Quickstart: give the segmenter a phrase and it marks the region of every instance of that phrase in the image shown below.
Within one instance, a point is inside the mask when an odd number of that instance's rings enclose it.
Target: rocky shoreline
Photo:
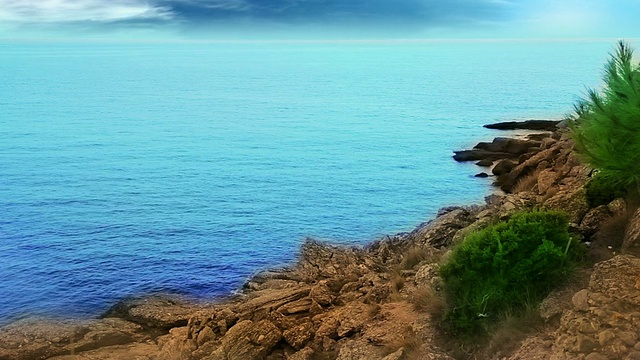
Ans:
[[[89,359],[293,359],[382,359],[386,360],[475,358],[480,359],[640,359],[640,259],[636,257],[640,234],[640,211],[629,208],[620,198],[607,205],[590,208],[586,200],[584,187],[592,173],[572,153],[572,144],[564,130],[537,122],[533,130],[540,131],[520,139],[498,137],[491,142],[480,142],[474,149],[455,153],[457,161],[481,161],[480,166],[491,167],[497,184],[506,194],[488,196],[484,205],[442,208],[435,219],[421,224],[411,232],[389,236],[361,248],[332,246],[310,240],[304,244],[299,262],[294,267],[260,273],[245,284],[239,295],[214,305],[194,305],[163,298],[134,299],[116,305],[99,319],[80,322],[19,322],[0,329],[0,360],[47,359],[66,360]],[[595,265],[584,269],[579,279],[553,293],[543,303],[539,311],[545,325],[510,342],[514,345],[501,350],[489,345],[462,356],[449,348],[437,330],[437,309],[443,305],[438,296],[442,284],[438,276],[438,261],[468,233],[498,219],[508,218],[513,212],[536,207],[564,210],[570,215],[573,230],[591,243],[590,257]],[[628,222],[617,232],[604,226],[625,215]],[[622,243],[628,255],[618,255]],[[519,128],[527,126],[517,122],[508,126]]]

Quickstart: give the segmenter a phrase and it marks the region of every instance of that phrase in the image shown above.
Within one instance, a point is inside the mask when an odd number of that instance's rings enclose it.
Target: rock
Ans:
[[[102,347],[127,344],[137,341],[141,342],[149,339],[140,325],[117,318],[108,318],[89,321],[55,321],[35,319],[18,321],[7,326],[0,328],[0,359],[22,359],[27,360],[48,358],[59,355],[71,353],[75,351],[88,351]]]
[[[368,343],[361,339],[360,340],[344,342],[339,344],[339,351],[338,356],[335,360],[354,360],[377,359],[381,359],[382,357],[380,353],[381,349],[378,347]]]
[[[285,315],[297,314],[298,313],[309,312],[312,306],[313,300],[309,298],[302,299],[285,304],[278,308],[277,307],[277,311]]]
[[[498,153],[507,153],[511,155],[511,157],[516,157],[525,153],[531,148],[539,146],[540,142],[536,141],[513,138],[496,137],[491,143],[483,142],[478,143],[474,148],[474,150],[483,150]]]
[[[256,360],[263,359],[275,346],[282,338],[282,334],[276,326],[267,320],[263,320],[256,323],[250,320],[243,320],[231,328],[223,338],[221,344],[221,348],[228,360]]]
[[[628,224],[626,228],[623,243],[623,249],[631,249],[640,247],[640,207],[634,213],[630,219]]]
[[[630,353],[629,353],[625,360],[640,360],[640,351],[634,351]]]
[[[405,354],[405,349],[402,347],[396,351],[384,357],[382,360],[402,360]]]
[[[546,321],[550,321],[551,319],[559,317],[566,309],[570,308],[571,304],[570,298],[571,298],[571,290],[563,290],[561,291],[554,291],[550,294],[541,302],[540,307],[540,316]]]
[[[579,225],[589,209],[586,198],[586,191],[582,186],[576,189],[564,191],[560,191],[549,199],[544,202],[544,207],[548,209],[560,210],[566,212],[569,216],[571,222]]]
[[[322,306],[326,306],[331,305],[334,298],[334,296],[332,292],[328,286],[326,281],[321,281],[316,285],[312,288],[309,295],[311,299],[315,301]]]
[[[491,159],[484,159],[479,161],[475,164],[478,166],[484,167],[488,167],[492,166],[494,161]]]
[[[622,301],[634,307],[640,307],[640,258],[627,255],[617,255],[611,259],[599,263],[594,266],[594,271],[591,277],[589,285],[592,292],[599,292],[613,299]]]
[[[538,179],[537,183],[538,187],[538,193],[542,195],[546,194],[547,190],[553,186],[558,177],[557,173],[552,170],[548,169],[543,169],[538,175]]]
[[[333,339],[337,339],[338,335],[337,331],[340,325],[340,321],[335,317],[331,316],[324,319],[321,323],[316,332],[316,337],[327,337]]]
[[[539,165],[546,161],[549,162],[553,161],[560,152],[560,146],[555,146],[548,149],[540,151],[536,153],[525,161],[519,164],[508,173],[499,176],[497,182],[501,189],[507,193],[512,191],[514,187],[520,179],[528,175],[537,169]]]
[[[213,340],[215,337],[215,335],[213,331],[209,326],[206,326],[198,333],[196,342],[199,348],[201,346],[204,344],[209,341]]]
[[[598,341],[600,345],[600,346],[604,347],[610,345],[616,337],[614,332],[611,330],[604,330],[598,334]]]
[[[295,302],[308,296],[311,289],[309,286],[300,286],[292,289],[274,290],[264,290],[252,293],[248,299],[238,304],[233,308],[233,312],[241,319],[246,320],[253,320],[257,321],[263,319],[273,310]],[[307,309],[311,305],[309,299]]]
[[[188,359],[193,352],[197,350],[196,340],[188,338],[189,331],[189,327],[178,327],[170,330],[168,335],[161,336],[157,339],[157,343],[161,347],[163,355],[162,359]]]
[[[583,289],[574,294],[571,301],[576,310],[583,311],[587,311],[589,307],[589,290],[585,289]]]
[[[491,160],[502,159],[507,158],[511,156],[509,153],[488,151],[486,150],[473,149],[471,150],[454,151],[455,155],[453,156],[454,160],[460,162],[482,160]]]
[[[454,235],[461,229],[471,224],[476,219],[468,210],[460,208],[437,218],[435,220],[422,224],[407,236],[415,245],[430,245],[437,248],[445,247],[451,244]]]
[[[577,342],[576,343],[576,350],[582,353],[588,353],[594,350],[597,346],[596,342],[592,341],[594,340],[589,337],[581,334],[578,334],[576,337]]]
[[[296,326],[284,332],[283,336],[286,342],[294,348],[298,350],[302,349],[311,339],[314,335],[313,326],[311,322],[307,322]]]
[[[480,172],[482,173],[479,173],[473,176],[475,177],[482,178],[486,178],[490,176],[486,173],[484,172]]]
[[[357,302],[352,302],[343,307],[338,313],[337,318],[340,323],[340,325],[337,330],[338,337],[345,337],[360,331],[369,319],[369,306],[363,303]]]
[[[417,271],[414,277],[414,281],[416,285],[436,285],[436,287],[441,284],[442,280],[439,275],[438,271],[438,267],[439,267],[437,263],[430,263],[421,266]]]
[[[618,215],[624,213],[626,210],[626,203],[624,199],[623,198],[619,198],[614,200],[607,205],[608,211],[609,209],[610,213]]]
[[[604,222],[611,217],[611,213],[606,205],[602,205],[595,208],[589,210],[580,223],[579,229],[583,234],[587,238],[591,236],[596,233],[600,226]]]
[[[312,348],[307,347],[303,349],[286,358],[288,360],[311,360],[313,359],[314,351]]]
[[[523,130],[546,131],[555,131],[558,129],[557,126],[560,122],[555,120],[528,120],[519,122],[513,121],[496,123],[484,125],[484,127],[489,129],[504,130]]]
[[[176,327],[187,326],[189,316],[200,308],[195,306],[181,303],[175,300],[164,297],[148,297],[146,298],[138,298],[125,300],[111,307],[102,317],[105,318],[114,317],[137,323],[143,326],[151,328],[169,329]]]
[[[585,360],[609,360],[609,358],[603,355],[596,353],[591,353],[585,357]]]
[[[513,161],[508,159],[504,159],[502,160],[501,160],[493,167],[492,172],[494,175],[499,176],[506,173],[510,172],[517,164]]]
[[[617,333],[617,337],[627,346],[632,347],[636,345],[638,340],[638,335],[636,332],[630,331],[622,331]]]

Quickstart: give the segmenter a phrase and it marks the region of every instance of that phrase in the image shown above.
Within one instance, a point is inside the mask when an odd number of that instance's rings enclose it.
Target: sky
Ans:
[[[304,39],[445,39],[612,38],[640,38],[640,27],[636,20],[640,12],[640,0],[202,0],[0,0],[0,38],[116,38],[139,39],[259,39],[289,40]]]

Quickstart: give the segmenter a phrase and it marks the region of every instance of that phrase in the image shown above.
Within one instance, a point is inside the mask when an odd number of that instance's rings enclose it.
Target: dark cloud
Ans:
[[[241,19],[263,20],[288,23],[313,22],[387,21],[403,21],[437,25],[497,21],[504,19],[509,14],[510,2],[497,0],[162,0],[159,4],[171,9],[175,17],[184,21],[201,24],[214,21]]]

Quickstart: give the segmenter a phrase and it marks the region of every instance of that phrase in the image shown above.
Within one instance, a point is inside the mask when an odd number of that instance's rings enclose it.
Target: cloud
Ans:
[[[0,0],[0,21],[7,23],[15,23],[19,24],[30,23],[36,24],[59,23],[88,22],[107,22],[137,20],[168,20],[174,16],[169,7],[142,0],[18,0]]]
[[[188,21],[199,22],[220,19],[248,18],[282,22],[313,22],[317,21],[334,22],[357,20],[370,20],[374,21],[395,20],[420,21],[426,23],[438,23],[500,20],[511,7],[511,1],[505,0],[163,0],[159,3],[169,8],[176,16]]]

